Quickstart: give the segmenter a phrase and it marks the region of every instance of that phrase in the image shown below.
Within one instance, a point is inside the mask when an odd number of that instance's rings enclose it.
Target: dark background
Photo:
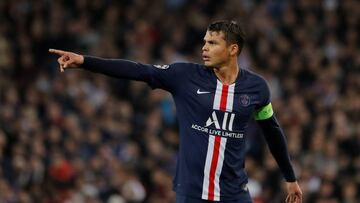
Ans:
[[[151,91],[147,84],[111,78],[79,70],[70,70],[61,75],[55,57],[47,53],[48,48],[56,48],[109,58],[124,58],[150,64],[167,64],[177,61],[188,61],[201,63],[202,40],[208,24],[214,20],[223,19],[234,19],[242,23],[247,35],[247,44],[239,58],[240,67],[258,72],[266,78],[271,88],[273,105],[277,116],[286,134],[291,158],[304,194],[304,203],[358,203],[360,191],[360,52],[359,47],[360,2],[353,0],[331,0],[267,1],[235,0],[218,1],[202,0],[155,0],[149,1],[73,0],[0,0],[0,202],[107,202],[111,203],[132,202],[173,203],[175,194],[171,190],[178,143],[175,109],[170,94],[160,90]],[[271,156],[256,125],[252,123],[247,134],[248,144],[248,158],[246,164],[250,191],[255,203],[273,203],[284,202],[285,190],[284,181],[275,162]]]

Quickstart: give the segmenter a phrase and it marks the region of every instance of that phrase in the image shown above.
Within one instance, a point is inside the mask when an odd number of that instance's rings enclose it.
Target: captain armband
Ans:
[[[254,119],[257,120],[264,120],[269,118],[273,115],[273,111],[271,103],[268,104],[255,111],[254,115]]]

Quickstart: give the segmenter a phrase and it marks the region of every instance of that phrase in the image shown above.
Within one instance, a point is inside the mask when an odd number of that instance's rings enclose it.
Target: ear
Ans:
[[[237,56],[240,51],[239,48],[240,47],[236,44],[231,44],[229,47],[229,51],[230,55],[235,56]]]

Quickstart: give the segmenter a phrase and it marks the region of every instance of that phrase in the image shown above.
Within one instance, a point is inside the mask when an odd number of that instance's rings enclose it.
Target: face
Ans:
[[[202,54],[203,60],[205,65],[209,67],[220,67],[223,65],[227,64],[231,58],[231,57],[236,56],[237,51],[234,52],[235,44],[229,45],[226,44],[224,33],[220,31],[221,32],[211,31],[207,31],[205,36],[204,39],[204,45],[202,49]]]

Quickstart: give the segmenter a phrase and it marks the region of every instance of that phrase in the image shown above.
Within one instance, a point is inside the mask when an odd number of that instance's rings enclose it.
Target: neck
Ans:
[[[233,60],[229,63],[213,69],[218,79],[224,84],[228,85],[233,84],[236,80],[237,76],[239,72],[239,68],[236,60]]]

